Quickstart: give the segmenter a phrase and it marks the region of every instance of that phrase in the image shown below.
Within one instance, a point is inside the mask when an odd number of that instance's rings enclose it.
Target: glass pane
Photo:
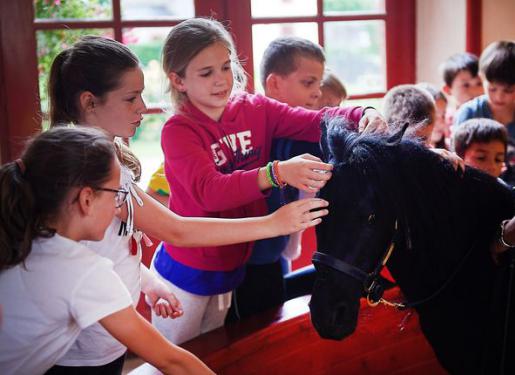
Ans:
[[[382,13],[385,11],[385,7],[384,0],[323,0],[323,11],[324,15],[336,15],[352,13]]]
[[[373,107],[377,110],[382,113],[384,102],[384,98],[370,98],[366,99],[347,100],[343,102],[343,106],[360,106],[364,107],[369,106]]]
[[[121,0],[121,8],[122,18],[127,20],[144,19],[183,19],[193,17],[195,16],[194,5],[194,0]]]
[[[313,16],[317,14],[317,0],[251,0],[251,13],[253,18],[274,17],[285,17],[308,16]]]
[[[92,19],[96,20],[103,19],[112,19],[112,4],[111,0],[90,0],[86,1],[82,0],[34,0],[35,19],[70,19],[79,20]]]
[[[385,28],[384,20],[372,21],[325,22],[324,26],[325,48],[327,61],[326,65],[333,70],[344,83],[349,95],[362,94],[385,91],[386,85]]]
[[[41,102],[41,109],[43,113],[48,113],[47,85],[48,77],[52,63],[56,55],[64,49],[70,46],[74,43],[79,40],[81,36],[88,35],[96,35],[113,38],[113,31],[110,29],[81,29],[77,30],[61,29],[56,30],[40,31],[36,31],[39,80],[39,87]]]
[[[302,37],[318,44],[318,29],[316,23],[285,23],[283,24],[260,24],[252,26],[253,46],[254,82],[255,91],[262,93],[264,92],[263,88],[260,82],[260,67],[263,54],[270,42],[279,37],[290,36]]]
[[[153,27],[149,28],[139,28],[123,29],[123,42],[139,57],[145,78],[145,88],[143,95],[145,101],[148,107],[159,107],[161,108],[170,106],[170,95],[167,91],[167,79],[161,67],[161,54],[163,45],[166,37],[172,28],[169,27]]]
[[[142,172],[141,181],[137,184],[144,190],[146,190],[150,177],[163,161],[164,159],[160,143],[161,130],[165,122],[172,115],[169,113],[161,113],[159,114],[153,114],[145,115],[140,127],[137,130],[135,135],[130,140],[130,147],[139,159],[142,165]]]

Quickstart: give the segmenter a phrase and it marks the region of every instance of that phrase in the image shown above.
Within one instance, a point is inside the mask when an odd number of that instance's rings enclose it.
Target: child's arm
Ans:
[[[169,342],[153,327],[131,306],[105,317],[98,322],[114,337],[127,347],[130,351],[134,353],[157,368],[165,374],[214,374],[211,370],[195,356],[191,353]]]
[[[282,207],[270,215],[258,217],[235,219],[226,219],[183,217],[178,215],[161,205],[142,191],[139,187],[135,186],[144,206],[135,205],[135,225],[144,232],[153,237],[180,247],[218,246],[232,244],[241,243],[293,233],[321,223],[321,218],[329,213],[327,209],[320,209],[328,206],[328,202],[322,199],[314,198],[296,201]],[[125,206],[120,216],[122,220],[127,214]]]
[[[358,125],[366,113],[366,117],[374,115],[373,111],[367,110],[365,113],[363,107],[326,107],[318,111],[310,110],[300,107],[291,107],[283,103],[257,95],[253,99],[266,108],[266,115],[267,117],[266,126],[270,128],[274,138],[288,138],[301,141],[318,142],[320,138],[320,123],[326,117],[334,117],[338,116],[343,117],[355,125],[357,131]]]
[[[183,315],[183,311],[180,302],[176,297],[162,281],[158,279],[156,275],[149,270],[143,263],[140,264],[141,286],[142,291],[145,295],[145,299],[147,303],[154,311],[157,315],[165,318],[169,317],[174,319]]]
[[[266,171],[264,167],[247,170],[235,170],[230,173],[223,173],[217,169],[215,163],[226,165],[232,162],[233,152],[216,140],[202,139],[197,129],[184,123],[176,123],[170,126],[165,125],[162,135],[162,145],[166,160],[173,175],[174,192],[191,202],[191,206],[186,206],[186,212],[192,212],[193,217],[199,209],[214,213],[233,209],[265,198],[263,191],[273,187],[266,176]],[[321,176],[312,169],[330,170],[332,166],[312,157],[301,156],[289,162],[283,176],[285,182],[293,186],[302,188],[312,180],[317,182],[310,185],[317,190],[329,179],[330,175]],[[249,147],[248,153],[254,152],[258,153],[266,151],[265,145],[258,141],[253,144],[250,129],[247,140],[244,136],[239,141]],[[210,147],[204,143],[213,142]],[[257,159],[263,160],[258,154]]]

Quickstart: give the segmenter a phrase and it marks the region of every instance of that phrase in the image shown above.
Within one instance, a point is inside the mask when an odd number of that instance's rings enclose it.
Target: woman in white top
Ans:
[[[61,128],[50,130],[36,137],[20,159],[0,167],[0,302],[2,306],[3,318],[0,334],[0,374],[43,374],[70,348],[82,330],[97,322],[122,343],[166,373],[183,374],[212,373],[198,358],[168,342],[134,310],[130,294],[113,268],[113,263],[82,245],[78,241],[100,241],[122,203],[127,192],[120,188],[120,167],[112,142],[100,131],[93,129],[78,129]]]
[[[134,306],[138,302],[140,286],[151,306],[157,314],[174,317],[181,314],[180,307],[166,286],[139,263],[141,254],[131,255],[129,241],[132,234],[140,241],[142,235],[136,228],[156,238],[181,246],[213,246],[252,241],[258,239],[287,234],[318,224],[327,210],[309,211],[328,205],[325,201],[318,199],[299,201],[285,207],[271,215],[265,217],[229,220],[180,217],[158,203],[135,185],[140,173],[139,161],[122,142],[114,138],[131,138],[140,124],[146,107],[141,95],[144,88],[143,74],[136,56],[125,46],[115,41],[99,37],[85,37],[70,48],[60,53],[53,62],[49,83],[50,113],[51,126],[73,123],[101,128],[117,144],[118,155],[122,165],[122,187],[130,192],[120,214],[112,222],[103,241],[96,244],[87,243],[91,249],[114,261],[114,267],[132,294]],[[126,348],[107,334],[100,326],[86,329],[79,337],[76,343],[51,371],[69,371],[68,367],[88,367],[92,373],[98,373],[99,367],[109,366],[111,373],[120,373]],[[112,369],[118,363],[117,371]]]

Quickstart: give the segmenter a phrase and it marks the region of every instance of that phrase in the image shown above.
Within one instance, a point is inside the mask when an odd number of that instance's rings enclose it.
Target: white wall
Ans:
[[[495,40],[515,40],[515,0],[482,0],[482,33],[481,37],[482,49]]]
[[[440,86],[443,82],[441,75],[439,71],[439,66],[446,58],[455,53],[465,51],[466,45],[466,0],[416,0],[416,78],[417,82],[429,82]],[[497,1],[511,1],[515,2],[514,0],[494,0]],[[482,0],[487,3],[490,0]]]

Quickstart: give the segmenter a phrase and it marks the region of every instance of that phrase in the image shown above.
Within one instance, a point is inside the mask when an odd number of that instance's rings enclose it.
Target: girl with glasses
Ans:
[[[183,374],[213,374],[198,358],[168,342],[135,311],[132,298],[118,274],[114,271],[112,262],[90,250],[79,241],[101,241],[107,229],[111,224],[125,193],[120,187],[120,165],[112,142],[98,130],[83,128],[58,128],[42,133],[33,140],[20,159],[2,166],[0,172],[0,294],[2,318],[0,329],[0,367],[2,374],[44,374],[72,346],[82,330],[97,324],[129,348],[166,373]]]

